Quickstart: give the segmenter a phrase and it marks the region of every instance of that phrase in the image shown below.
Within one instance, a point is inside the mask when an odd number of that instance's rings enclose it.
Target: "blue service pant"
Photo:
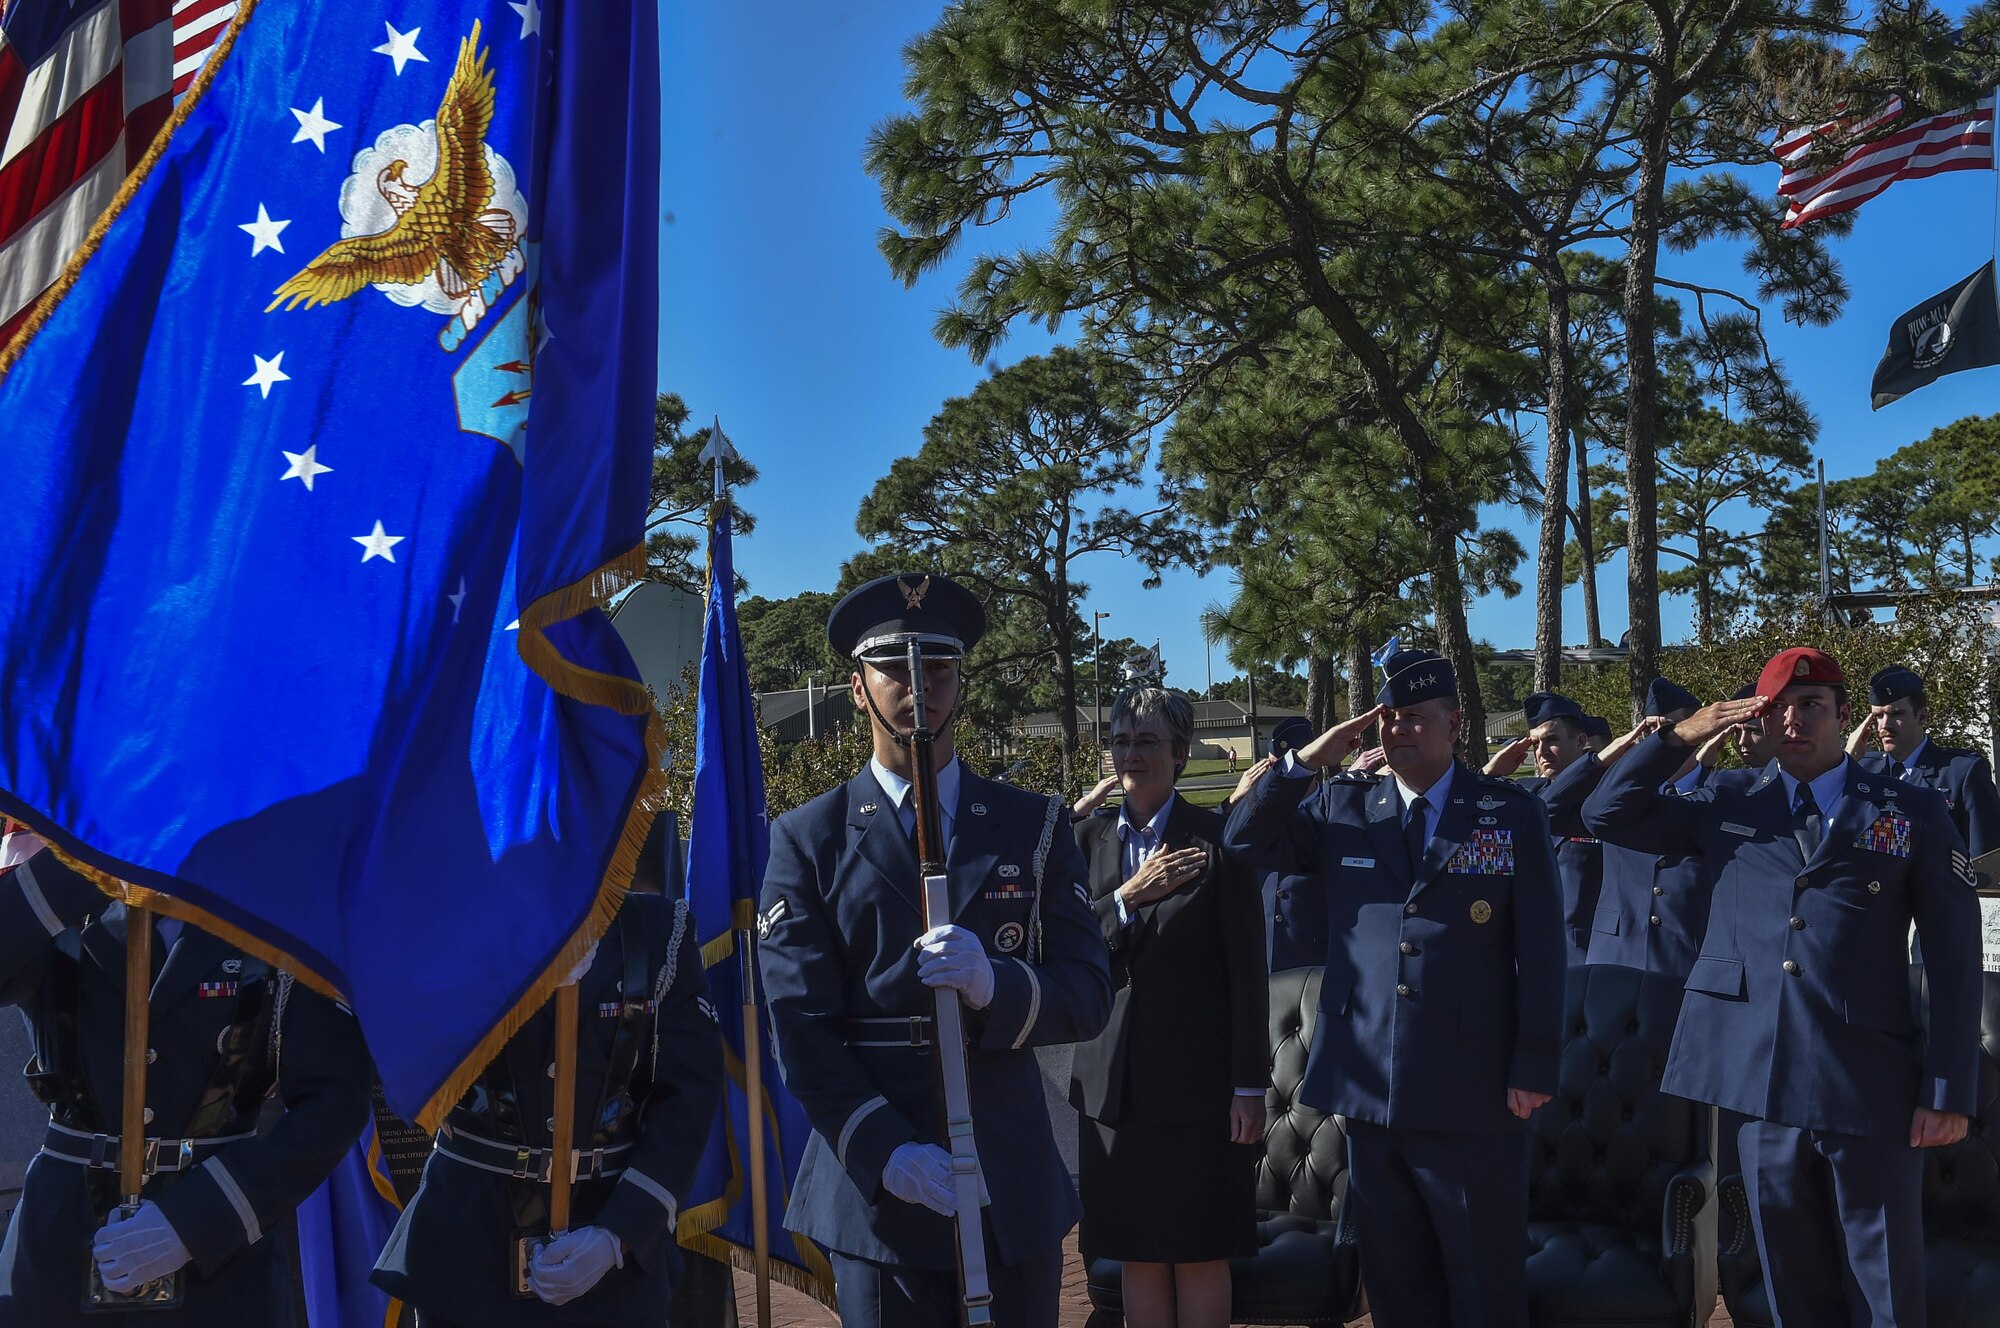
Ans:
[[[1362,1272],[1374,1323],[1380,1328],[1526,1328],[1528,1321],[1525,1270],[1527,1252],[1528,1137],[1526,1131],[1447,1133],[1403,1130],[1352,1120],[1348,1125],[1350,1180],[1348,1198],[1359,1226]]]
[[[1779,1328],[1922,1328],[1926,1321],[1920,1153],[1901,1139],[1863,1138],[1748,1119],[1739,1129],[1738,1142],[1746,1194],[1774,1318]]]
[[[962,1321],[957,1272],[880,1264],[831,1251],[828,1256],[835,1276],[838,1310],[842,1328],[958,1328]],[[1019,1264],[1000,1264],[997,1249],[990,1235],[987,1242],[989,1283],[993,1297],[990,1321],[999,1328],[1055,1328],[1058,1320],[1063,1257],[1059,1244]]]

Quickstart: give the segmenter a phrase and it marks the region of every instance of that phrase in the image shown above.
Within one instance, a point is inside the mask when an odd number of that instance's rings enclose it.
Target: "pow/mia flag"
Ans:
[[[1871,409],[1878,409],[1947,374],[2000,363],[2000,307],[1996,307],[1995,266],[1991,260],[1976,273],[1903,314],[1893,323],[1886,352],[1876,368],[1871,387]]]

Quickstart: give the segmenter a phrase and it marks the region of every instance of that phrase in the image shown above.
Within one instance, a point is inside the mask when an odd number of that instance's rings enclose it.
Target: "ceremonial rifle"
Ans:
[[[954,988],[933,989],[935,1049],[952,1171],[962,1322],[970,1328],[991,1324],[991,1294],[986,1264],[979,1166],[974,1137],[960,995]],[[913,725],[909,741],[915,834],[921,879],[922,924],[925,932],[952,922],[933,749],[934,734],[929,723],[920,639],[913,636],[905,642],[913,707]]]

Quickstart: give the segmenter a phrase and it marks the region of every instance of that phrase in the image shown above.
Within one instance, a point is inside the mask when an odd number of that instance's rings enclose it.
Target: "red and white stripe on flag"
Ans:
[[[1995,99],[1990,93],[1972,107],[1915,120],[1873,141],[1858,144],[1831,166],[1807,166],[1815,147],[1828,138],[1847,139],[1864,136],[1898,118],[1904,107],[1898,98],[1864,119],[1834,121],[1781,134],[1773,152],[1785,168],[1778,191],[1788,204],[1785,228],[1854,209],[1901,179],[1920,178],[1956,170],[1988,168],[1994,164],[1993,140]]]
[[[53,283],[169,116],[175,95],[185,90],[236,8],[235,0],[101,0],[89,5],[65,0],[6,0],[5,28],[0,30],[0,346],[26,318],[37,296]]]

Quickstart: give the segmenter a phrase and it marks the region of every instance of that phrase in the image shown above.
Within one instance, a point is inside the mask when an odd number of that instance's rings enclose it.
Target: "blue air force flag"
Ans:
[[[432,1123],[616,912],[656,780],[646,694],[596,605],[641,565],[657,338],[657,43],[651,0],[403,1],[389,7],[244,0],[209,64],[77,260],[0,359],[0,453],[12,499],[0,540],[0,808],[44,832],[104,886],[221,933],[353,1004],[397,1112]]]
[[[756,903],[769,853],[769,828],[755,710],[735,612],[733,563],[727,502],[717,501],[710,525],[709,575],[697,699],[695,770],[686,886],[722,1034],[728,1075],[724,1106],[681,1213],[678,1240],[687,1248],[749,1268],[755,1240],[748,1142],[752,1128],[764,1132],[766,1216],[772,1277],[833,1303],[833,1276],[827,1258],[810,1240],[781,1229],[791,1183],[796,1178],[812,1128],[802,1107],[784,1086],[769,1038],[760,1039],[761,1101],[751,1103],[743,1000],[745,969],[738,938],[757,929]]]

